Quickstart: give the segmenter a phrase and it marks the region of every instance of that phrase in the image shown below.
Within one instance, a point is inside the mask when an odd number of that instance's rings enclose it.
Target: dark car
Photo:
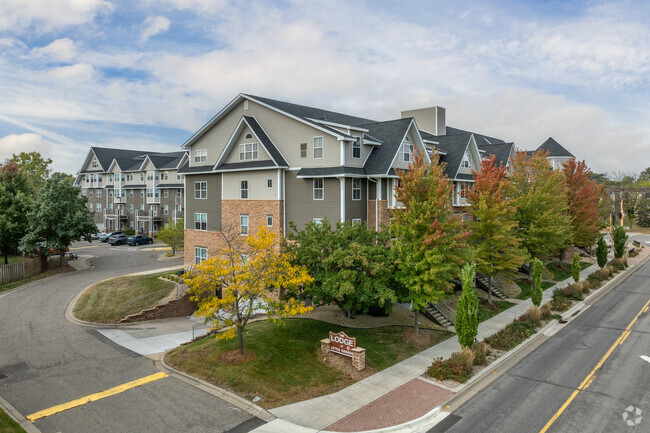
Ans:
[[[121,231],[114,231],[112,232],[106,233],[101,236],[100,236],[99,240],[102,242],[105,242],[109,241],[110,237],[116,235],[123,234],[123,232]]]
[[[122,233],[111,236],[108,241],[109,244],[114,245],[126,244],[128,239],[128,236],[123,233]]]
[[[132,246],[136,245],[151,244],[153,243],[153,239],[149,237],[142,235],[135,235],[134,236],[130,236],[127,240],[128,244]]]

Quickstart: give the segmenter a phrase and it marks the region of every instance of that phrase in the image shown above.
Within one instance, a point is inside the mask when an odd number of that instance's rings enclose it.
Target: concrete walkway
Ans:
[[[427,370],[434,358],[441,357],[445,358],[460,350],[459,339],[455,336],[403,361],[377,373],[349,387],[335,393],[269,410],[278,419],[258,428],[253,432],[264,433],[295,431],[299,432],[330,431],[353,431],[342,427],[355,424],[350,422],[353,414],[357,414],[361,417],[368,416],[361,409],[377,401],[390,399],[391,394],[402,391],[397,389],[410,383],[417,387],[415,379],[426,380],[420,377]],[[531,299],[519,302],[507,310],[479,324],[477,339],[482,340],[500,330],[517,318],[525,313],[528,308],[533,305]],[[574,279],[570,278],[556,284],[544,291],[542,304],[551,301],[554,289],[565,287],[573,283]],[[428,423],[409,428],[405,431],[427,431],[436,421],[431,417]],[[649,254],[650,250],[646,248],[639,256],[627,260],[630,265],[637,264]],[[580,272],[580,280],[586,279],[589,274],[600,268],[595,264]],[[378,427],[371,422],[365,430]],[[441,393],[442,388],[438,387],[432,395]],[[400,414],[396,414],[395,419],[399,419]],[[396,403],[401,400],[396,398]],[[390,423],[383,426],[388,427]]]

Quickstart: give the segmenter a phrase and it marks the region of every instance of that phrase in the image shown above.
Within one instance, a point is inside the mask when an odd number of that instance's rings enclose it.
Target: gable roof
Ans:
[[[114,162],[119,166],[122,171],[138,171],[147,157],[149,158],[156,169],[175,169],[187,153],[186,151],[167,152],[165,153],[142,150],[132,150],[111,148],[95,147],[91,147],[89,151],[95,155],[102,169],[100,172],[108,172]],[[80,172],[88,172],[83,170]]]
[[[478,146],[485,144],[490,144],[505,143],[505,141],[501,139],[477,133],[472,131],[468,131],[448,126],[446,128],[447,135],[467,134],[468,133],[474,134],[475,139]]]
[[[478,145],[479,150],[485,151],[487,157],[494,155],[495,157],[495,162],[503,166],[506,166],[509,158],[514,148],[514,143],[494,143],[496,144],[482,145]]]
[[[386,175],[391,167],[395,156],[398,151],[404,137],[413,121],[412,117],[383,122],[377,122],[360,125],[369,130],[370,134],[383,142],[381,146],[373,148],[365,163],[365,171],[367,175]]]
[[[455,178],[468,145],[472,134],[467,132],[450,135],[438,136],[436,141],[438,142],[437,147],[443,150],[447,154],[441,154],[440,161],[442,163],[446,163],[445,172],[450,179],[454,179]]]
[[[574,158],[576,157],[567,150],[551,137],[549,137],[545,142],[536,149],[536,151],[548,151],[550,157],[565,157]]]

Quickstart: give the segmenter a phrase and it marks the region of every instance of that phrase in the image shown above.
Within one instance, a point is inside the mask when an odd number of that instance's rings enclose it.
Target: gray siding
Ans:
[[[299,230],[304,229],[306,223],[310,222],[315,218],[326,218],[334,225],[340,218],[340,181],[336,178],[324,178],[324,200],[313,200],[313,179],[300,179],[296,177],[297,171],[286,171],[286,194],[285,204],[287,227],[289,231],[289,222],[293,222]]]
[[[367,220],[367,179],[361,179],[361,200],[352,200],[352,185],[353,181],[351,177],[345,179],[346,184],[345,189],[346,198],[345,203],[346,221],[350,221],[354,219],[360,218],[364,224]]]
[[[221,227],[221,174],[207,174],[203,175],[186,175],[186,188],[185,192],[186,196],[185,225],[187,229],[194,229],[194,213],[207,213],[207,219],[208,231],[219,231]],[[194,186],[197,181],[207,181],[207,199],[195,199]]]

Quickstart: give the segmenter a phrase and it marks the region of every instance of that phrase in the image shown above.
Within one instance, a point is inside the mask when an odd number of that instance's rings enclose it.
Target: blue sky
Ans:
[[[0,159],[20,151],[36,150],[53,159],[56,171],[77,172],[90,145],[173,151],[241,91],[382,120],[397,118],[402,110],[438,105],[446,107],[448,124],[515,142],[522,149],[534,149],[551,135],[597,172],[637,172],[650,165],[650,3],[643,1],[602,2],[590,1],[356,1],[257,1],[252,4],[222,0],[145,0],[137,2],[104,0],[3,0],[0,4]]]

